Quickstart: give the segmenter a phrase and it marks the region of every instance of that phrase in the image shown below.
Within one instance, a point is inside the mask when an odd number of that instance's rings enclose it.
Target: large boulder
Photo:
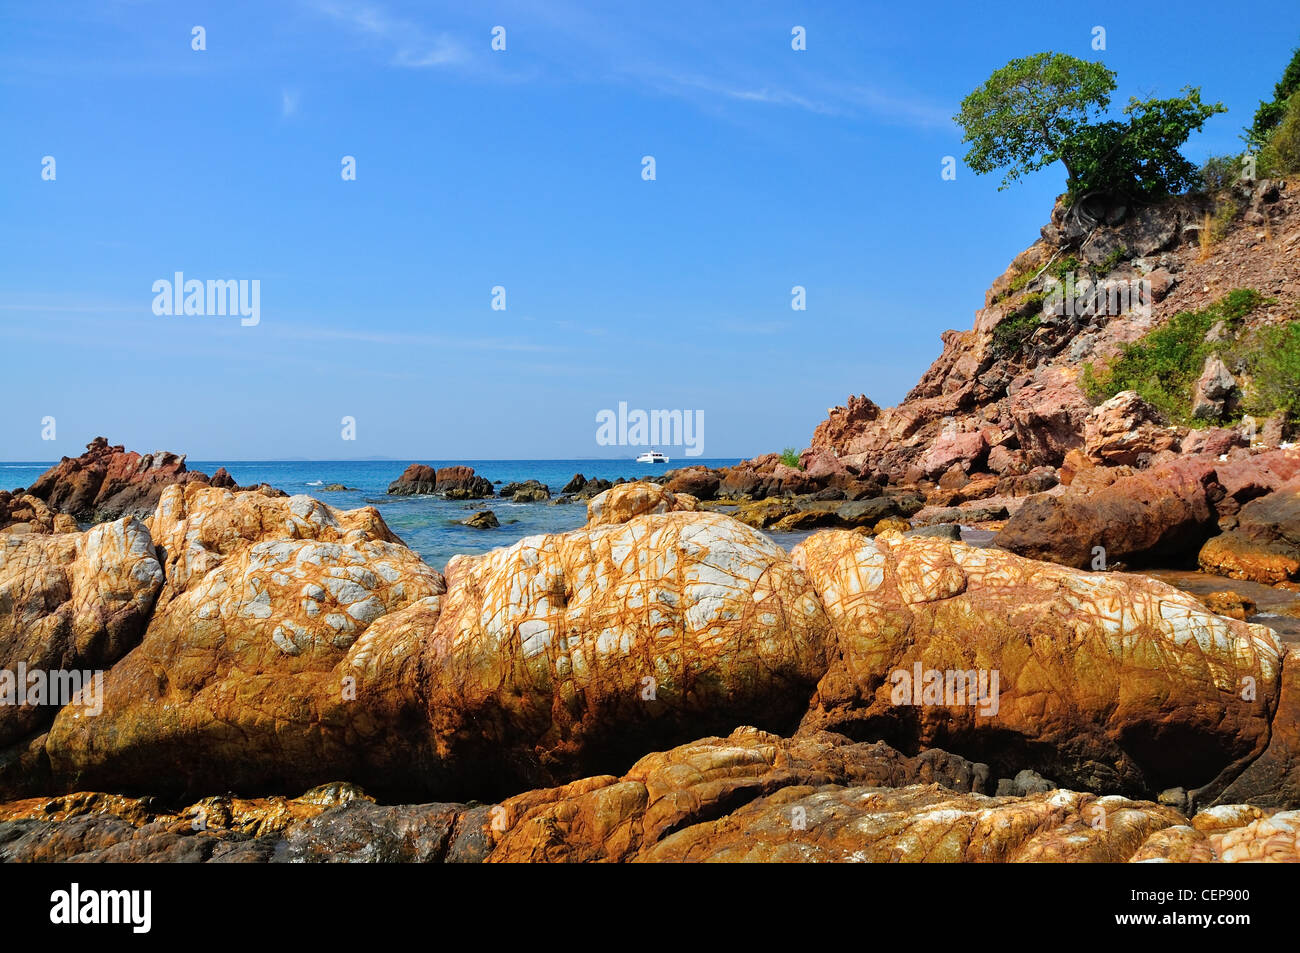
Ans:
[[[399,538],[391,532],[374,506],[344,512],[305,495],[286,497],[260,490],[234,491],[204,486],[185,486],[166,489],[150,522],[151,533],[164,562],[166,585],[158,603],[160,609],[220,565],[227,557],[256,543],[280,540],[311,540],[327,543],[347,543],[371,540],[400,544]]]
[[[1185,561],[1218,526],[1212,498],[1223,496],[1212,460],[1194,458],[1131,474],[1090,492],[1072,491],[1059,495],[1042,494],[1028,498],[995,538],[998,546],[1020,555],[1080,568],[1092,567],[1099,556],[1104,560],[1096,568],[1120,561],[1131,563]]]
[[[1247,503],[1238,512],[1234,529],[1205,543],[1197,559],[1202,570],[1232,578],[1272,584],[1300,578],[1300,480],[1292,480],[1274,491]]]
[[[1108,465],[1138,465],[1147,461],[1158,452],[1177,448],[1179,444],[1179,433],[1168,426],[1157,410],[1132,391],[1123,391],[1091,410],[1084,421],[1084,453],[1093,463]]]
[[[1008,386],[1008,410],[1018,443],[1029,465],[1059,466],[1068,451],[1082,446],[1084,421],[1092,408],[1070,373],[1060,367],[1044,367],[1014,380]]]
[[[1279,449],[1256,453],[1234,450],[1225,462],[1210,456],[1186,456],[1140,472],[1126,467],[1098,467],[1075,474],[1067,493],[1030,497],[995,538],[998,546],[1025,556],[1082,568],[1094,566],[1094,560],[1105,557],[1099,569],[1118,561],[1133,565],[1157,563],[1185,564],[1218,529],[1223,518],[1232,518],[1247,502],[1275,490],[1300,475],[1300,451]]]
[[[460,465],[435,469],[423,464],[410,464],[398,479],[390,483],[387,492],[392,495],[420,495],[439,494],[451,499],[476,499],[492,497],[494,493],[491,482],[483,477],[476,475],[472,467]]]
[[[140,642],[163,581],[163,572],[145,525],[133,518],[124,518],[80,533],[0,535],[0,748],[17,744],[50,722],[61,707],[73,701],[71,693],[79,689],[82,694],[69,717],[89,717],[102,702],[102,672]],[[37,782],[44,773],[43,741],[35,738],[34,743],[0,753],[0,789],[26,776]]]
[[[1220,418],[1227,408],[1228,400],[1237,386],[1235,379],[1222,360],[1216,355],[1211,355],[1206,358],[1202,372],[1195,385],[1192,401],[1194,417],[1203,419],[1212,420]]]
[[[1300,808],[1300,655],[1290,651],[1284,659],[1277,705],[1267,749],[1244,770],[1216,799],[1219,804],[1244,803],[1276,808]]]
[[[1060,790],[1023,797],[997,797],[955,792],[935,784],[893,788],[832,785],[788,787],[770,796],[751,801],[719,818],[703,821],[669,835],[634,858],[640,862],[824,862],[862,863],[1071,862],[1115,863],[1125,861],[1151,837],[1186,820],[1174,809],[1149,802]]]
[[[449,776],[490,789],[506,782],[566,780],[629,761],[651,749],[746,723],[777,730],[796,725],[825,666],[827,622],[818,599],[781,546],[727,516],[704,512],[668,512],[556,535],[534,536],[478,557],[454,556],[447,568],[449,590],[423,665],[430,717]]]
[[[176,486],[166,492],[153,521],[160,548],[166,551],[167,582],[145,636],[104,678],[102,714],[84,719],[63,711],[51,727],[46,747],[55,788],[89,784],[110,789],[154,792],[299,789],[341,777],[359,776],[394,789],[407,789],[429,758],[427,720],[418,704],[418,657],[445,588],[442,577],[392,535],[372,507],[344,514],[307,497],[271,498],[259,493]],[[371,636],[376,621],[413,605],[426,615],[406,616],[409,625]]]
[[[503,499],[508,499],[519,503],[534,502],[542,502],[550,499],[551,495],[548,486],[535,479],[512,482],[502,486],[499,491],[499,496]]]
[[[721,478],[716,471],[702,467],[693,467],[677,471],[665,485],[666,490],[676,493],[683,493],[700,500],[709,500],[715,496],[721,484]]]
[[[1268,745],[1271,714],[1276,705],[1283,647],[1270,629],[1212,615],[1194,597],[1145,577],[1077,571],[935,538],[867,538],[844,530],[818,533],[797,546],[792,556],[821,597],[836,631],[836,652],[803,726],[887,741],[903,750],[935,746],[990,765],[1005,777],[1027,767],[1073,787],[1149,795],[1177,785],[1210,798]]]
[[[826,732],[787,738],[743,726],[725,737],[706,738],[640,758],[622,777],[589,777],[562,787],[528,792],[508,799],[500,805],[490,862],[604,862],[632,860],[655,848],[675,831],[703,824],[745,802],[791,789],[802,791],[808,786],[847,785],[860,786],[943,785],[950,793],[977,790],[986,782],[986,767],[934,750],[908,758],[883,743],[854,743],[842,736]]]
[[[988,452],[988,441],[983,432],[977,430],[968,432],[943,431],[921,457],[918,464],[927,477],[932,477],[941,474],[956,466],[967,472],[974,470]]]

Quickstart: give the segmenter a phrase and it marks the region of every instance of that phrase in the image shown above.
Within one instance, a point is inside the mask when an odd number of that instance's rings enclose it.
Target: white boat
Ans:
[[[668,463],[670,458],[657,451],[650,450],[641,454],[636,458],[636,462],[641,463]]]

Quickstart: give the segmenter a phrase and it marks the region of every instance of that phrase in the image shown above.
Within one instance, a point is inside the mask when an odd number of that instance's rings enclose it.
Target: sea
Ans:
[[[266,483],[291,495],[307,494],[342,510],[368,505],[377,506],[389,528],[431,565],[441,570],[453,554],[480,554],[534,534],[562,532],[583,526],[586,521],[586,503],[554,504],[550,502],[518,503],[498,498],[467,501],[450,501],[431,496],[388,496],[387,486],[401,475],[409,461],[264,461],[186,460],[187,467],[210,475],[223,466],[240,486]],[[740,462],[739,458],[713,458],[693,457],[662,464],[641,464],[632,459],[570,460],[419,460],[436,468],[455,465],[472,466],[476,474],[500,484],[536,479],[549,487],[554,499],[577,472],[589,479],[641,479],[684,466],[725,467]],[[0,463],[0,488],[26,487],[54,462]],[[491,509],[501,524],[497,529],[475,529],[461,524],[469,515],[483,509]],[[322,487],[342,483],[348,490],[325,492]]]

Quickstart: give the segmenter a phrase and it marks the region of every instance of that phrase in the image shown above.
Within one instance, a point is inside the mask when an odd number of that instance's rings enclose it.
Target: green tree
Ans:
[[[971,146],[964,161],[979,175],[1004,167],[1003,189],[1022,175],[1061,160],[1067,172],[1067,189],[1071,202],[1093,195],[1108,195],[1147,201],[1184,190],[1198,182],[1197,169],[1182,156],[1178,148],[1211,116],[1224,110],[1222,104],[1202,104],[1198,89],[1184,88],[1181,98],[1131,100],[1120,119],[1103,120],[1115,86],[1114,73],[1104,66],[1063,54],[1041,53],[1009,62],[963,100],[956,120]]]
[[[1120,195],[1131,200],[1149,201],[1197,187],[1202,183],[1197,168],[1178,151],[1193,131],[1198,130],[1211,115],[1226,111],[1221,104],[1206,104],[1201,101],[1199,88],[1183,88],[1181,98],[1132,100],[1124,111],[1127,121],[1108,121],[1080,128],[1064,150],[1074,169],[1070,186],[1071,193]]]
[[[955,120],[965,132],[963,142],[972,143],[964,162],[979,175],[1001,168],[1007,169],[1000,188],[1005,188],[1023,175],[1062,160],[1071,179],[1077,173],[1064,149],[1091,115],[1103,112],[1115,87],[1114,73],[1103,65],[1063,54],[1041,53],[1008,62],[963,100]]]

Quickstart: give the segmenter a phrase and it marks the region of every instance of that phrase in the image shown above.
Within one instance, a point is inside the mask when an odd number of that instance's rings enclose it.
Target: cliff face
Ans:
[[[1067,452],[1084,444],[1084,421],[1092,407],[1079,383],[1086,364],[1104,365],[1128,343],[1167,323],[1177,312],[1202,309],[1237,288],[1254,288],[1267,299],[1247,320],[1260,326],[1290,319],[1300,301],[1300,197],[1283,183],[1263,181],[1239,185],[1227,195],[1180,197],[1139,210],[1119,207],[1091,210],[1098,223],[1070,213],[1059,199],[1039,239],[1018,255],[988,289],[971,330],[943,332],[943,351],[900,405],[883,410],[865,396],[852,396],[815,429],[810,450],[833,452],[849,469],[908,483],[936,477],[957,461],[967,472],[1061,465]]]

